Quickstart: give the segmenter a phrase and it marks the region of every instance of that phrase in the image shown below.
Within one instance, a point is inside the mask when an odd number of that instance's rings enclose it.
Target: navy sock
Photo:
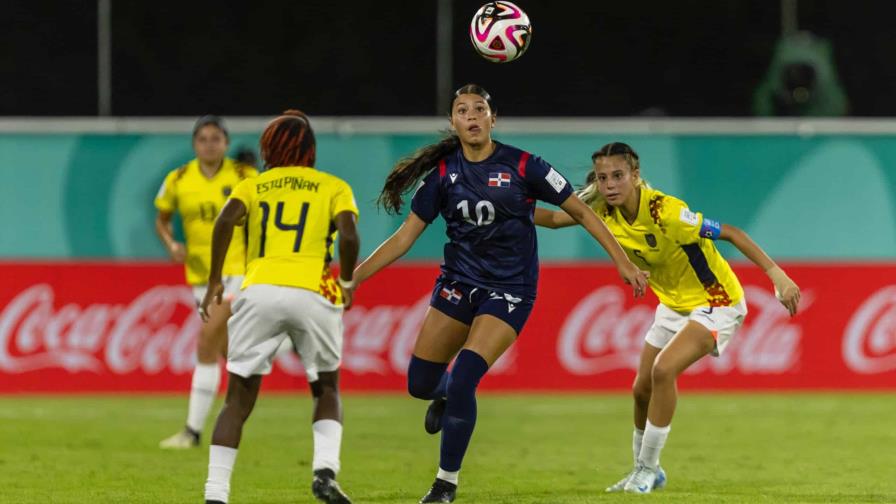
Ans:
[[[425,360],[412,355],[409,363],[408,372],[408,390],[411,396],[421,399],[431,400],[437,398],[445,397],[448,378],[448,373],[446,373],[447,363],[438,363]]]
[[[458,355],[447,384],[447,404],[442,420],[443,424],[440,454],[440,469],[453,472],[460,469],[463,458],[468,446],[475,426],[477,411],[475,393],[480,380],[486,373],[488,369],[488,365],[482,357],[473,351],[464,349]]]

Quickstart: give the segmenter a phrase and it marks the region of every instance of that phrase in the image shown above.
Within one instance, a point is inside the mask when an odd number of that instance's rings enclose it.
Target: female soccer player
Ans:
[[[342,410],[338,382],[343,337],[342,306],[351,304],[352,272],[357,260],[359,241],[355,223],[358,212],[351,188],[343,180],[315,168],[316,142],[308,117],[298,111],[288,111],[268,124],[261,137],[261,152],[267,172],[237,185],[214,224],[209,288],[199,308],[204,320],[210,320],[209,308],[214,298],[219,304],[226,287],[222,278],[235,225],[246,218],[248,234],[248,266],[241,293],[228,324],[230,339],[227,360],[229,380],[225,404],[218,417],[212,439],[205,495],[207,503],[228,503],[231,476],[244,424],[252,411],[264,375],[269,373],[277,349],[287,337],[294,343],[304,365],[314,401],[312,432],[314,441],[312,493],[317,499],[330,504],[351,504],[335,480],[340,467],[339,455],[342,435]],[[335,231],[339,233],[340,278],[337,283],[329,271]]]
[[[713,242],[719,239],[728,241],[769,276],[779,299],[792,315],[796,313],[800,297],[799,288],[743,230],[705,217],[701,213],[691,211],[684,202],[652,188],[641,178],[638,154],[629,146],[619,142],[606,145],[592,155],[593,167],[580,196],[609,227],[629,256],[650,273],[649,283],[659,300],[654,324],[647,333],[633,390],[634,414],[633,454],[636,466],[625,478],[608,488],[608,492],[648,493],[665,485],[666,476],[659,464],[660,452],[666,440],[677,401],[676,378],[696,361],[708,354],[719,356],[743,322],[747,312],[743,289],[726,260],[720,255]],[[535,212],[536,225],[555,228],[571,225],[575,222],[564,213],[538,208]]]
[[[245,179],[257,175],[256,170],[225,157],[229,142],[227,129],[219,117],[208,115],[198,118],[193,130],[193,147],[197,157],[185,165],[170,172],[166,177],[155,200],[155,205],[158,210],[155,227],[159,237],[174,262],[185,264],[186,281],[192,286],[197,304],[204,298],[209,270],[212,228],[215,218],[235,186]],[[229,249],[223,271],[226,288],[225,303],[211,311],[209,323],[203,325],[199,335],[197,351],[198,362],[194,370],[185,428],[160,443],[161,448],[177,449],[198,446],[200,435],[218,389],[221,374],[218,363],[220,357],[226,356],[227,335],[226,322],[230,315],[230,302],[237,293],[245,271],[245,250],[244,229],[240,227]],[[175,240],[170,220],[176,211],[180,214],[187,246]]]
[[[420,502],[452,502],[455,497],[460,467],[476,422],[476,387],[491,365],[507,350],[521,332],[535,300],[538,271],[537,245],[533,217],[536,199],[559,205],[606,249],[625,281],[633,285],[639,297],[647,286],[645,276],[625,255],[622,249],[595,214],[575,196],[568,181],[541,158],[491,139],[496,114],[489,95],[482,87],[470,83],[456,91],[450,114],[451,136],[399,162],[388,176],[378,202],[388,211],[400,212],[403,193],[419,182],[408,216],[398,230],[356,269],[355,282],[362,282],[406,253],[423,231],[440,213],[446,221],[449,240],[444,249],[444,261],[408,367],[408,389],[412,396],[433,401],[424,424],[430,434],[442,430],[439,470],[434,484]],[[450,374],[445,371],[453,357],[457,356]]]

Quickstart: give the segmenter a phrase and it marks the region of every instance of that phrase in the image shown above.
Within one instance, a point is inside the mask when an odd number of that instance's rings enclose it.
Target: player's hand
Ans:
[[[773,283],[776,297],[788,311],[791,316],[794,316],[798,310],[800,298],[800,290],[797,284],[791,279],[784,272],[780,267],[774,266],[766,272]]]
[[[168,247],[168,252],[170,256],[172,261],[179,264],[183,264],[186,257],[186,253],[185,248],[183,244],[175,241]]]
[[[208,308],[214,300],[216,304],[220,305],[222,302],[224,287],[220,279],[214,279],[210,278],[208,284],[206,292],[204,297],[198,308],[201,319],[206,323],[209,319]]]
[[[618,270],[625,283],[633,286],[634,290],[634,294],[636,298],[642,297],[646,292],[648,285],[649,272],[643,271],[641,270],[631,262],[627,260],[627,263],[618,267]]]
[[[352,306],[355,288],[347,289],[340,286],[342,292],[343,306],[344,310],[349,310]]]

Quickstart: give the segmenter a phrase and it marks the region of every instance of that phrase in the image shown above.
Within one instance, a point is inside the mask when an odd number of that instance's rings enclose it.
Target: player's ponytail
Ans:
[[[399,214],[403,203],[403,195],[435,167],[439,160],[456,150],[460,146],[460,141],[457,135],[453,134],[444,138],[439,142],[422,148],[409,157],[402,159],[393,167],[376,202],[388,213]]]
[[[597,187],[596,174],[592,168],[589,172],[586,178],[585,183],[577,192],[578,197],[595,211],[599,215],[605,214],[608,210],[606,200]],[[639,157],[632,147],[627,144],[620,142],[613,142],[603,146],[592,154],[592,162],[596,162],[599,157],[621,156],[625,159],[631,170],[640,169],[640,164]],[[650,188],[650,186],[644,178],[639,177],[638,186],[644,188]]]

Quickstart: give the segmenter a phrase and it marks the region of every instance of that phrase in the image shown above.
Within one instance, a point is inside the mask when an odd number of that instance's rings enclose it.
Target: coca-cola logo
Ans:
[[[636,370],[647,330],[653,325],[654,309],[641,304],[626,308],[627,291],[617,286],[606,286],[597,289],[580,300],[571,311],[562,325],[557,342],[557,356],[563,368],[575,375],[594,375],[621,369]],[[703,359],[689,368],[688,373],[712,372],[720,375],[735,371],[743,374],[782,373],[792,369],[799,359],[802,327],[790,321],[788,314],[771,292],[748,285],[745,289],[749,312],[745,323],[721,357]],[[801,308],[803,312],[812,304],[812,294],[808,292],[803,294]]]
[[[878,290],[862,303],[847,325],[842,342],[842,355],[847,366],[853,371],[864,374],[871,374],[887,372],[896,369],[896,284]]]
[[[158,286],[145,291],[126,305],[97,303],[83,306],[73,303],[65,304],[57,310],[54,306],[55,292],[50,284],[36,284],[24,290],[9,302],[0,314],[0,372],[19,373],[59,367],[70,372],[85,371],[99,373],[106,369],[119,375],[137,371],[153,374],[166,370],[176,373],[188,372],[194,364],[196,338],[201,322],[195,314],[194,300],[189,289],[183,286]]]

